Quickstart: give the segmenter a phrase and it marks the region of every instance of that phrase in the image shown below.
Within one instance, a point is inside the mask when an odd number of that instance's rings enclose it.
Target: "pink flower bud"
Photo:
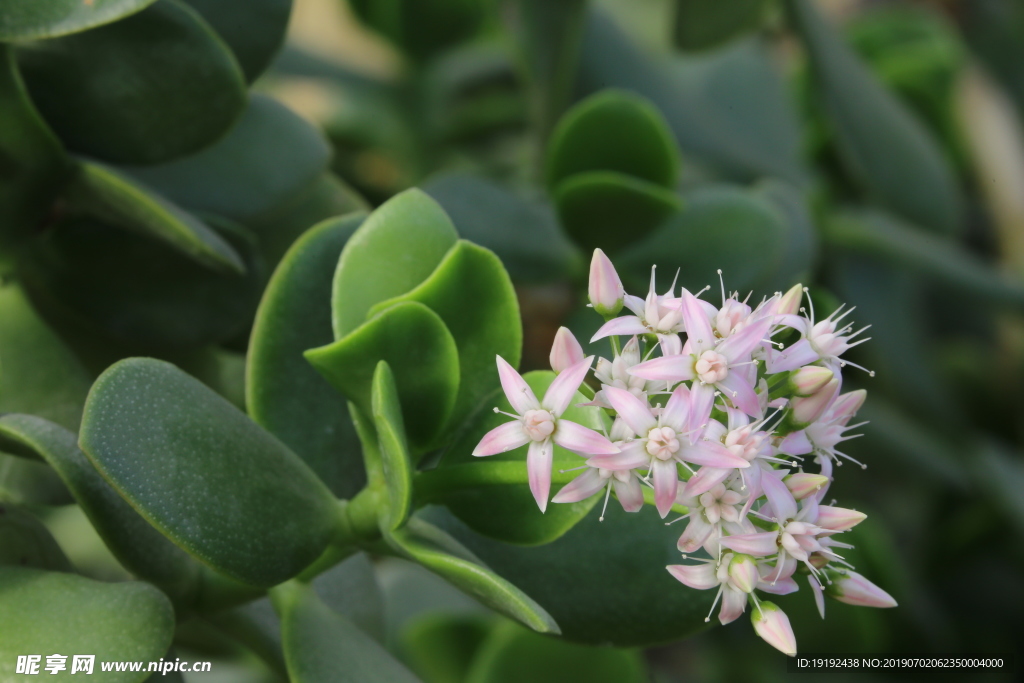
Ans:
[[[825,367],[812,365],[803,367],[793,372],[788,381],[790,390],[797,396],[808,397],[814,394],[827,385],[834,377],[834,372],[830,369]]]
[[[866,519],[867,515],[861,512],[855,510],[830,506],[819,506],[818,518],[816,524],[821,527],[834,531],[847,531]]]
[[[741,554],[735,554],[729,564],[728,571],[729,583],[737,590],[744,593],[751,593],[755,588],[760,578],[759,572],[754,558],[749,555]]]
[[[817,420],[825,411],[833,400],[834,396],[840,385],[838,378],[833,378],[814,394],[807,397],[795,397],[791,402],[792,418],[794,423],[806,426]]]
[[[838,396],[831,407],[832,418],[840,421],[844,426],[858,412],[866,399],[867,393],[865,389],[861,389]]]
[[[595,249],[591,263],[588,292],[590,302],[595,310],[606,318],[610,318],[617,314],[622,308],[625,294],[622,283],[612,263],[601,249]]]
[[[796,656],[796,643],[794,634],[788,618],[778,606],[768,601],[762,601],[757,608],[751,612],[751,620],[756,633],[769,644],[789,656]]]
[[[856,572],[844,569],[842,574],[826,587],[826,593],[838,601],[853,605],[880,608],[889,608],[898,606],[896,601],[886,592]]]
[[[803,297],[803,285],[798,283],[792,287],[779,299],[774,312],[779,315],[794,315],[798,314]]]
[[[801,500],[816,493],[820,488],[829,482],[829,478],[820,474],[806,473],[800,472],[785,477],[783,481],[796,500]]]
[[[555,336],[549,357],[551,366],[555,373],[559,373],[581,361],[586,357],[581,346],[570,330],[565,327],[560,327]]]

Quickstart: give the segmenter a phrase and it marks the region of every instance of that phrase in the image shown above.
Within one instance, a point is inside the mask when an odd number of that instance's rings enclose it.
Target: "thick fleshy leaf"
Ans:
[[[650,675],[640,652],[613,648],[608,646],[586,646],[544,637],[514,624],[505,622],[495,628],[481,646],[465,679],[466,683],[516,683],[524,680],[533,683],[561,683],[565,681],[585,681],[595,683],[644,683],[650,680]]]
[[[60,506],[69,504],[74,500],[59,476],[46,464],[37,460],[37,454],[4,437],[0,431],[0,501],[14,504]]]
[[[487,606],[520,622],[541,633],[559,633],[559,627],[547,612],[526,594],[514,585],[491,570],[457,541],[442,530],[420,519],[413,518],[407,525],[385,536],[386,541],[401,555],[422,565]]]
[[[340,339],[364,323],[371,308],[377,303],[407,293],[429,277],[458,239],[454,226],[439,204],[420,190],[414,188],[397,195],[375,210],[348,242],[340,258],[334,280],[331,304],[335,337]]]
[[[736,0],[723,4],[715,0],[676,0],[674,43],[680,49],[686,51],[699,51],[716,47],[742,34],[753,30],[758,27],[764,17],[767,2],[763,0]]]
[[[129,168],[131,173],[183,207],[193,211],[211,213],[244,223],[260,218],[298,197],[316,181],[327,167],[330,151],[321,133],[313,126],[273,98],[254,93],[237,122],[227,134],[213,144],[190,156],[157,166]]]
[[[38,519],[28,512],[18,507],[0,501],[0,566],[15,566],[58,571],[72,571],[71,564],[48,530]]]
[[[95,672],[99,673],[99,661],[156,661],[167,653],[174,631],[174,614],[170,602],[153,586],[141,582],[103,583],[72,574],[15,567],[0,567],[0,681],[25,680],[15,673],[18,655],[44,654],[39,672],[52,680],[74,681],[70,656],[76,654],[95,654]],[[45,672],[45,655],[54,653],[68,654],[67,669],[56,676]],[[111,672],[102,674],[103,680],[115,683],[138,683],[150,675],[144,672]]]
[[[490,251],[461,239],[448,253],[429,277],[413,290],[402,296],[379,303],[369,310],[370,317],[400,302],[420,302],[439,315],[455,340],[459,356],[459,386],[458,395],[452,414],[460,422],[499,382],[494,366],[495,355],[500,356],[513,366],[519,365],[522,343],[522,328],[517,297],[511,282],[499,259]]]
[[[573,240],[586,250],[600,248],[613,254],[641,240],[683,208],[683,202],[675,192],[650,182],[613,171],[593,171],[574,175],[558,185],[555,191],[555,202],[562,225]]]
[[[783,239],[784,249],[780,264],[756,283],[755,288],[766,295],[779,291],[785,292],[794,284],[807,281],[817,261],[820,244],[819,230],[812,215],[810,194],[785,181],[771,178],[759,182],[754,188],[754,194],[766,200],[771,207],[781,214],[783,224],[786,228],[786,234]]]
[[[482,534],[508,542],[529,545],[548,543],[572,528],[598,501],[597,496],[571,504],[550,504],[544,513],[540,512],[528,486],[525,445],[512,451],[481,458],[471,454],[487,431],[509,421],[508,416],[492,412],[492,407],[511,412],[507,399],[499,389],[480,402],[480,409],[444,455],[437,469],[419,474],[416,484],[417,495],[424,501],[444,504],[473,529]],[[599,431],[604,427],[602,413],[599,408],[575,406],[590,400],[578,391],[562,418]],[[580,467],[584,462],[583,457],[554,445],[552,482],[554,491],[577,476],[579,471],[562,473],[558,470]],[[526,374],[525,379],[534,392],[542,396],[556,376],[551,372],[534,371]]]
[[[3,159],[0,169],[0,270],[17,246],[31,235],[33,230],[45,216],[70,169],[70,165],[59,141],[40,116],[29,98],[15,62],[13,48],[7,45],[0,45],[0,155]],[[0,27],[10,11],[6,8],[0,18]]]
[[[193,216],[144,186],[111,167],[81,159],[76,173],[66,192],[69,212],[85,213],[115,226],[149,235],[168,243],[182,253],[209,267],[227,272],[244,273],[245,267],[240,257],[222,237]]]
[[[37,313],[23,292],[17,285],[0,286],[0,364],[0,413],[18,412],[35,414],[54,421],[70,429],[77,429],[92,377],[76,356]]]
[[[546,545],[526,548],[485,538],[472,531],[441,508],[431,508],[425,516],[447,530],[497,572],[532,596],[552,614],[566,639],[575,642],[636,646],[673,641],[705,628],[704,618],[714,597],[713,593],[690,590],[680,585],[664,568],[679,562],[679,555],[675,548],[680,531],[677,526],[665,526],[652,506],[646,506],[637,513],[627,513],[610,505],[603,522],[599,522],[600,509],[592,510],[589,516],[560,538]],[[630,586],[628,591],[616,587]]]
[[[579,103],[562,118],[552,137],[547,153],[546,181],[553,191],[565,181],[576,174],[597,171],[611,171],[667,188],[674,188],[678,176],[680,163],[676,140],[659,111],[646,99],[627,91],[607,90],[592,96]]]
[[[259,586],[272,586],[297,574],[318,556],[328,543],[335,517],[335,502],[329,491],[293,452],[222,398],[170,364],[150,359],[129,359],[112,366],[95,383],[88,400],[80,438],[82,448],[106,479],[150,522],[181,547],[210,566],[244,582]]]
[[[256,307],[264,276],[262,265],[258,262],[253,238],[239,227],[219,226],[221,234],[244,259],[248,271],[243,275],[214,272],[154,239],[89,218],[70,218],[56,224],[33,243],[20,264],[20,274],[31,295],[57,308],[57,313],[90,323],[112,339],[165,349],[169,347],[194,347],[230,339],[246,328]]]
[[[242,69],[248,82],[253,82],[265,69],[283,44],[293,0],[182,0],[197,11],[216,31],[232,50]]]
[[[580,254],[574,245],[566,238],[548,205],[532,202],[483,177],[466,173],[451,173],[429,180],[423,187],[424,191],[438,201],[451,218],[460,236],[495,252],[516,282],[548,282],[561,279],[568,273],[582,267]]]
[[[456,400],[459,384],[459,359],[455,341],[439,316],[418,301],[396,304],[335,343],[306,351],[305,357],[333,386],[355,404],[364,416],[372,415],[371,400],[371,381],[379,361],[386,360],[394,372],[408,436],[413,444],[424,448],[445,426]]]
[[[364,213],[326,221],[312,228],[296,242],[277,268],[264,293],[251,334],[246,371],[246,400],[249,416],[280,439],[301,457],[336,495],[350,499],[366,482],[358,440],[348,414],[346,399],[311,366],[302,354],[308,349],[332,343],[333,339],[328,302],[337,261],[346,242],[363,221]]]
[[[839,152],[847,171],[866,193],[887,207],[931,231],[946,235],[957,233],[962,224],[963,199],[951,165],[928,131],[898,99],[883,86],[807,0],[785,0],[789,19],[800,35],[807,50],[814,81],[835,133]]]
[[[297,683],[416,683],[417,679],[376,641],[356,626],[351,619],[331,609],[320,600],[312,588],[298,583],[290,583],[275,589],[273,596],[275,608],[281,619],[281,637],[290,681]]]
[[[155,0],[91,0],[87,3],[80,0],[6,0],[4,11],[0,16],[0,41],[30,40],[53,37],[81,31],[117,20],[140,10]]]
[[[485,3],[480,0],[353,0],[349,5],[362,22],[391,41],[395,46],[415,59],[424,60],[472,36],[480,27],[485,17]]]
[[[223,135],[243,111],[246,96],[242,74],[229,50],[197,13],[176,0],[163,0],[134,15],[94,30],[19,46],[18,60],[30,92],[42,114],[70,149],[104,160],[121,163],[157,163],[197,151]]]
[[[388,504],[388,514],[383,523],[391,532],[404,524],[410,513],[412,505],[413,468],[410,459],[401,407],[394,375],[386,361],[378,362],[372,381],[371,398],[373,421],[378,440],[383,477]]]
[[[465,678],[480,647],[494,627],[496,619],[489,615],[433,612],[416,617],[404,625],[400,633],[399,652],[402,658],[416,674],[428,683],[461,683]]]
[[[785,237],[789,229],[782,213],[756,194],[736,187],[711,185],[699,189],[686,196],[686,207],[642,241],[625,250],[616,260],[616,266],[628,289],[647,290],[651,263],[661,266],[656,272],[659,292],[668,290],[679,268],[678,283],[694,292],[718,281],[717,269],[722,269],[727,287],[743,292],[774,272],[781,262],[786,248]]]

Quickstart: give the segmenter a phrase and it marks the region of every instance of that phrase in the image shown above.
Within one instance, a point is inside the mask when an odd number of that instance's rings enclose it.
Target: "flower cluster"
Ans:
[[[658,295],[652,270],[650,289],[645,299],[625,294],[616,270],[602,251],[596,250],[590,267],[590,305],[607,320],[590,342],[609,337],[614,358],[598,358],[593,374],[599,387],[588,404],[606,410],[609,425],[604,435],[561,417],[594,364],[565,327],[556,336],[550,359],[557,376],[540,402],[514,368],[498,357],[499,376],[516,418],[486,434],[473,455],[487,456],[529,444],[527,460],[530,487],[542,512],[549,501],[553,443],[585,457],[582,473],[556,493],[551,502],[572,504],[604,491],[606,507],[612,491],[626,512],[635,512],[651,501],[663,519],[675,508],[687,522],[677,544],[687,563],[666,567],[682,583],[694,589],[718,589],[712,611],[721,602],[718,618],[723,625],[737,619],[750,603],[753,626],[760,637],[789,656],[796,653],[795,637],[785,613],[757,593],[784,595],[799,590],[795,575],[804,574],[823,618],[825,594],[856,606],[891,607],[897,603],[885,592],[857,573],[838,551],[852,547],[837,538],[865,519],[864,513],[823,503],[837,465],[852,459],[838,449],[858,424],[849,424],[867,396],[863,390],[842,392],[843,352],[866,340],[843,319],[853,310],[839,310],[819,322],[802,307],[805,290],[800,285],[753,305],[722,287],[720,308],[683,288]],[[690,557],[703,550],[707,557]]]

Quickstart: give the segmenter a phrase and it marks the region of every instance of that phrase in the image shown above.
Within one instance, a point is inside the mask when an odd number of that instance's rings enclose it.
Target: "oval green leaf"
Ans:
[[[379,303],[369,310],[372,316],[400,302],[420,302],[438,314],[453,337],[459,354],[459,384],[458,395],[452,413],[454,421],[460,421],[477,408],[481,399],[492,391],[498,384],[494,358],[498,354],[514,367],[519,365],[522,345],[522,326],[516,292],[500,260],[490,251],[461,239],[447,254],[430,277],[405,295]]]
[[[766,0],[734,0],[724,4],[716,0],[676,0],[675,4],[676,10],[674,40],[676,47],[685,51],[700,51],[716,47],[734,38],[757,28],[765,17]]]
[[[439,316],[423,304],[416,302],[404,302],[396,305],[370,320],[347,336],[329,345],[307,351],[304,356],[333,386],[350,400],[364,416],[372,415],[371,382],[378,363],[382,360],[387,361],[395,375],[402,412],[406,417],[405,425],[410,441],[421,448],[431,442],[446,424],[456,400],[459,386],[459,358],[455,340]]]
[[[927,229],[946,235],[957,233],[962,224],[963,198],[951,165],[927,130],[896,97],[883,86],[807,0],[786,0],[787,14],[807,49],[815,85],[834,129],[839,152],[848,172],[869,195],[885,206]]]
[[[202,15],[232,50],[240,65],[248,82],[252,83],[264,71],[283,44],[293,0],[183,0]]]
[[[174,631],[174,614],[170,603],[162,593],[152,586],[141,582],[103,583],[71,574],[12,567],[0,567],[0,681],[25,681],[25,676],[15,674],[18,655],[60,653],[69,655],[66,670],[55,676],[44,672],[45,657],[39,671],[49,679],[74,683],[76,674],[71,674],[71,654],[95,655],[95,672],[99,673],[99,663],[105,661],[156,661],[167,653]],[[138,683],[150,675],[144,672],[104,672],[101,679],[115,683]]]
[[[102,164],[81,160],[77,172],[66,193],[70,211],[84,213],[116,226],[154,236],[202,264],[221,271],[244,273],[245,267],[240,257],[222,237],[193,216],[121,172]]]
[[[150,359],[129,359],[113,365],[95,383],[88,399],[80,439],[81,447],[100,472],[136,510],[174,542],[206,564],[238,580],[258,586],[273,586],[295,575],[319,556],[331,537],[335,514],[335,499],[313,472],[287,447],[214,392],[170,364]]]
[[[635,94],[619,90],[606,90],[590,97],[578,104],[563,117],[554,131],[547,153],[546,179],[549,187],[555,190],[565,180],[579,173],[598,171],[613,171],[668,188],[674,188],[678,177],[680,162],[676,141],[663,116],[649,101]]]
[[[0,500],[14,504],[60,506],[70,504],[74,499],[58,475],[46,464],[37,460],[38,455],[3,436],[0,431]]]
[[[398,393],[394,375],[386,361],[381,360],[377,365],[372,382],[371,399],[373,420],[378,440],[383,478],[388,501],[387,518],[381,521],[387,531],[393,531],[406,522],[411,511],[412,503],[412,482],[413,472]]]
[[[348,242],[339,260],[332,291],[332,318],[335,337],[340,339],[364,323],[371,308],[377,303],[406,293],[428,278],[459,238],[448,216],[435,200],[414,187],[395,196],[376,209]]]
[[[42,114],[69,148],[90,156],[117,163],[159,163],[197,151],[223,135],[242,112],[246,100],[245,85],[236,60],[210,27],[192,10],[176,0],[164,0],[120,21],[86,32],[20,46],[18,57],[29,91]]]
[[[265,95],[253,94],[238,121],[224,137],[196,154],[157,166],[129,168],[131,173],[186,209],[215,214],[243,223],[257,219],[298,197],[317,180],[328,164],[330,151],[322,135],[310,124],[279,102]]]
[[[333,341],[329,302],[335,268],[344,245],[365,218],[365,213],[326,221],[312,228],[296,242],[277,268],[264,293],[251,334],[246,371],[246,404],[251,418],[279,438],[302,458],[337,496],[348,499],[354,496],[366,482],[358,439],[348,413],[347,402],[302,355],[308,349],[329,344]]]
[[[684,203],[675,192],[650,182],[612,171],[593,171],[574,175],[557,186],[554,198],[562,225],[573,240],[587,251],[600,247],[609,252],[619,251],[641,239],[682,209]]]
[[[483,458],[473,457],[472,451],[488,431],[508,421],[508,416],[492,412],[492,406],[509,413],[512,409],[500,388],[480,402],[480,409],[445,453],[438,468],[420,474],[416,482],[417,497],[424,502],[443,503],[459,518],[478,533],[507,542],[528,545],[549,543],[564,534],[588,514],[601,496],[596,495],[579,503],[549,505],[545,513],[540,512],[529,488],[525,461],[527,447]],[[596,430],[605,428],[600,408],[576,406],[590,400],[578,391],[563,417]],[[578,472],[561,474],[558,470],[579,467],[584,460],[578,455],[555,445],[552,480],[554,485],[563,485],[574,479]],[[533,371],[523,377],[537,396],[542,396],[556,376],[551,371]]]
[[[39,520],[27,511],[0,501],[0,566],[16,566],[68,572],[72,571],[71,564],[51,534]]]
[[[91,0],[87,2],[80,0],[6,0],[4,11],[0,16],[0,42],[48,38],[81,31],[117,20],[140,10],[156,0]]]

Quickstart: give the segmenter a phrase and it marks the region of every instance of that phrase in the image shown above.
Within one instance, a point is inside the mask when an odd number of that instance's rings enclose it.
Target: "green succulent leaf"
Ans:
[[[506,271],[494,253],[464,240],[455,244],[430,276],[413,290],[399,297],[381,302],[370,309],[371,317],[401,302],[418,302],[427,306],[440,317],[451,334],[458,350],[459,385],[458,394],[452,413],[456,420],[474,410],[482,399],[498,385],[495,355],[499,355],[515,367],[519,365],[522,343],[522,327],[516,293]]]
[[[347,401],[303,356],[305,350],[333,342],[329,302],[335,268],[344,245],[366,217],[364,213],[325,221],[313,227],[294,244],[277,268],[264,293],[251,334],[247,365],[246,400],[248,411],[253,420],[279,438],[302,458],[337,496],[348,499],[354,496],[366,482],[358,439],[348,414]]]
[[[4,42],[48,38],[74,33],[115,21],[138,11],[153,3],[156,0],[92,0],[88,3],[81,0],[6,0],[4,11],[0,16],[0,41]]]
[[[18,60],[30,92],[39,110],[69,148],[84,154],[115,163],[159,163],[197,151],[223,135],[243,111],[246,95],[241,72],[232,54],[200,16],[177,0],[162,0],[144,10],[115,23],[81,33],[19,46]]]
[[[950,163],[928,131],[892,93],[888,92],[807,0],[785,0],[790,21],[799,33],[808,52],[812,74],[835,133],[839,152],[848,172],[872,198],[922,227],[943,235],[958,233],[962,221],[963,199]]]
[[[57,309],[60,314],[89,325],[117,341],[138,344],[157,349],[193,347],[225,341],[244,331],[253,316],[264,279],[263,269],[255,250],[254,239],[240,228],[218,223],[216,227],[246,263],[246,274],[214,272],[151,237],[118,228],[92,218],[76,217],[62,220],[35,240],[21,261],[19,274],[32,296]]]
[[[66,505],[74,501],[67,488],[56,473],[45,463],[37,460],[38,455],[0,435],[0,501],[13,504],[59,506]]]
[[[77,429],[92,377],[73,352],[38,314],[20,287],[14,284],[0,286],[0,362],[0,413],[19,412],[35,414],[54,421],[70,429]]]
[[[18,566],[39,569],[70,572],[72,568],[70,562],[45,526],[33,515],[18,507],[0,502],[0,566]]]
[[[369,27],[386,38],[408,55],[418,60],[424,60],[472,36],[480,27],[486,15],[486,3],[481,0],[351,0],[350,6],[358,18]]]
[[[767,4],[766,0],[736,0],[723,4],[714,0],[676,0],[676,8],[674,42],[679,49],[687,51],[697,51],[710,49],[757,28],[764,17]]]
[[[59,141],[40,116],[30,99],[16,64],[12,47],[0,44],[0,270],[20,243],[27,239],[49,210],[70,169],[70,165]],[[5,9],[0,21],[1,26],[9,10]]]
[[[412,505],[412,482],[413,472],[395,378],[387,362],[382,360],[377,365],[372,382],[371,397],[373,421],[378,440],[382,471],[388,503],[387,517],[382,521],[387,531],[392,531],[404,524],[410,514]]]
[[[529,681],[537,683],[559,683],[563,681],[576,680],[597,683],[645,683],[651,678],[640,652],[602,646],[586,646],[541,636],[513,623],[506,622],[497,626],[482,644],[465,679],[466,683],[515,683],[519,681]]]
[[[296,583],[291,583],[274,590],[273,597],[282,622],[281,636],[290,680],[297,683],[416,683],[417,679],[380,644],[356,626],[351,619],[329,608],[319,599],[311,587]]]
[[[478,650],[495,626],[496,619],[490,615],[466,614],[453,614],[442,612],[432,612],[411,620],[400,632],[399,651],[404,661],[427,683],[461,683],[465,680]]]
[[[102,164],[81,160],[77,172],[66,193],[70,211],[90,215],[116,226],[153,236],[169,244],[182,253],[209,267],[226,272],[244,273],[245,267],[240,257],[227,241],[196,218],[118,170]]]
[[[559,634],[559,627],[548,612],[525,593],[482,563],[477,557],[446,532],[422,519],[412,518],[407,525],[384,536],[390,546],[401,555],[423,566],[487,606],[528,626],[538,632]]]
[[[113,365],[95,383],[88,399],[80,439],[81,447],[100,472],[151,524],[200,561],[234,578],[256,586],[273,586],[295,575],[319,556],[329,542],[336,517],[334,497],[313,472],[287,447],[201,383],[167,363],[150,359],[129,359]]]
[[[202,213],[210,213],[243,223],[259,219],[297,199],[318,180],[327,167],[330,154],[329,146],[317,129],[270,96],[253,94],[235,125],[220,139],[195,154],[157,166],[135,167],[128,169],[135,176],[187,209]]]
[[[174,631],[174,614],[170,603],[162,593],[152,586],[141,582],[103,583],[71,574],[16,567],[0,567],[0,682],[25,680],[24,676],[15,674],[17,656],[34,653],[45,654],[59,653],[95,655],[97,673],[100,661],[156,661],[167,653]],[[138,683],[150,675],[144,672],[112,672],[103,674],[103,680],[115,683]],[[76,681],[68,658],[67,669],[56,675],[43,674],[55,681]]]
[[[409,440],[422,449],[433,440],[446,424],[458,395],[460,371],[458,351],[455,340],[439,316],[423,304],[416,302],[399,303],[373,318],[343,338],[329,345],[307,351],[304,356],[333,386],[350,400],[364,416],[372,415],[371,394],[372,379],[378,363],[382,360],[386,361],[395,374],[399,398]]]
[[[248,82],[252,83],[264,71],[283,44],[293,0],[183,0],[197,11],[216,31],[232,50],[240,65]]]
[[[653,183],[614,171],[591,171],[573,175],[558,185],[554,197],[561,223],[571,238],[584,249],[589,250],[600,247],[609,252],[617,252],[646,236],[683,208],[683,202],[675,192]]]
[[[528,486],[526,463],[526,446],[508,452],[482,458],[472,456],[472,452],[485,434],[508,420],[508,416],[492,412],[492,406],[509,413],[513,409],[499,388],[480,402],[480,409],[445,453],[437,469],[421,473],[416,483],[418,495],[426,501],[443,503],[458,517],[478,533],[507,542],[528,545],[549,543],[564,534],[589,513],[600,497],[596,495],[579,503],[550,505],[545,513],[541,513]],[[602,411],[595,407],[580,407],[575,404],[588,402],[589,398],[578,392],[562,417],[599,431],[606,427]],[[576,468],[582,463],[582,457],[555,445],[553,459],[553,485],[566,484],[579,472],[558,473],[560,469]],[[525,373],[524,378],[537,396],[542,397],[556,375],[548,370]]]
[[[397,195],[376,209],[349,241],[341,255],[335,276],[331,303],[333,327],[336,339],[340,339],[364,323],[371,308],[377,303],[407,293],[428,278],[459,238],[445,211],[432,199],[420,190],[413,188]]]
[[[767,294],[777,291],[784,291],[797,282],[807,281],[819,256],[820,245],[819,230],[812,215],[809,194],[785,181],[773,178],[764,180],[753,188],[755,195],[767,201],[770,207],[779,213],[786,230],[783,240],[784,248],[780,265],[757,282],[756,289]]]
[[[547,153],[547,180],[549,187],[556,188],[565,180],[576,174],[594,171],[613,171],[668,188],[673,188],[678,178],[680,159],[674,135],[661,114],[648,100],[632,93],[618,90],[607,90],[591,96],[578,104],[562,118],[552,137]]]
[[[423,515],[447,531],[495,571],[534,598],[559,624],[563,637],[572,642],[615,645],[621,647],[643,646],[672,641],[692,634],[705,627],[704,619],[714,598],[713,591],[695,591],[680,584],[664,568],[680,561],[676,543],[682,529],[662,523],[652,505],[633,513],[625,513],[612,502],[603,522],[599,521],[600,510],[592,510],[589,516],[552,543],[526,548],[489,539],[472,531],[442,508],[431,508]]]

